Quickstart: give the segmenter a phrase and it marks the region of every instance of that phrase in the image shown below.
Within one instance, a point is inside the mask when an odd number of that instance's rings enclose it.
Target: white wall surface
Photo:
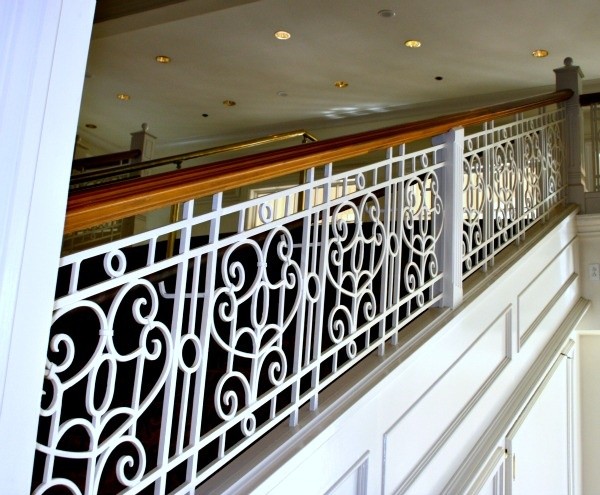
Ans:
[[[0,492],[8,494],[29,493],[46,352],[63,226],[69,176],[95,0],[11,0],[0,2],[0,147],[2,154],[0,185],[0,381]]]
[[[583,495],[591,495],[600,494],[600,471],[598,467],[600,463],[600,385],[598,379],[600,372],[600,335],[589,332],[581,332],[579,336],[578,349],[579,361],[581,413],[581,456],[582,490]]]
[[[589,299],[592,303],[590,309],[582,320],[578,328],[584,330],[600,330],[600,280],[592,280],[590,276],[591,265],[600,265],[600,214],[595,214],[591,215],[579,215],[577,218],[577,225],[580,248],[579,258],[581,278],[581,288],[583,297]]]
[[[458,493],[454,487],[469,485],[488,466],[492,479],[480,485],[493,490],[495,474],[502,473],[502,460],[497,455],[507,432],[558,356],[574,326],[587,306],[580,301],[576,261],[577,243],[573,213],[531,250],[518,253],[519,261],[509,270],[489,284],[472,303],[459,311],[415,352],[390,364],[382,375],[372,376],[364,388],[343,377],[336,386],[344,390],[341,400],[332,404],[334,420],[327,421],[327,399],[321,400],[323,422],[315,428],[310,423],[295,433],[301,446],[275,448],[275,440],[265,439],[234,462],[231,468],[202,487],[205,493],[271,493],[275,494],[312,493],[409,493],[413,494]],[[285,436],[287,426],[282,426],[274,436]]]

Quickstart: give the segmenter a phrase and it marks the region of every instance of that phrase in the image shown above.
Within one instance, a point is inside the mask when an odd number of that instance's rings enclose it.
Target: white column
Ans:
[[[0,2],[0,148],[2,152],[2,177],[0,184],[0,285],[0,492],[10,494],[29,493],[42,386],[66,203],[73,148],[95,4],[94,0],[21,0]]]
[[[463,217],[463,202],[462,193],[463,171],[464,130],[462,127],[453,129],[447,133],[433,139],[434,144],[445,144],[445,164],[440,179],[440,189],[444,210],[444,222],[442,234],[442,238],[439,242],[437,251],[439,263],[443,272],[443,280],[441,288],[443,294],[441,306],[455,308],[462,302],[463,295],[462,276],[462,239]]]
[[[568,89],[573,90],[573,96],[565,102],[566,118],[565,137],[567,167],[568,201],[579,205],[583,213],[585,205],[585,176],[583,150],[584,135],[583,130],[583,116],[579,102],[579,98],[582,91],[582,82],[583,74],[579,66],[574,66],[572,58],[568,57],[564,60],[564,67],[555,69],[557,90]]]

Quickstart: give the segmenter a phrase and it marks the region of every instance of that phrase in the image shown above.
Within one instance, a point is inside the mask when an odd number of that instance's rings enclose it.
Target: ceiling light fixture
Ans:
[[[549,52],[547,50],[543,49],[537,49],[532,52],[532,56],[536,58],[544,58],[548,56],[549,54]]]
[[[291,34],[289,32],[282,30],[281,30],[274,33],[275,38],[279,40],[287,40],[291,38]]]
[[[413,39],[409,39],[404,42],[404,45],[409,48],[417,48],[421,47],[421,42],[418,40]]]
[[[118,99],[122,101],[129,101],[131,96],[125,93],[120,93],[116,95],[117,99]]]
[[[169,56],[165,55],[158,55],[155,57],[155,61],[162,64],[167,64],[171,62],[171,58]]]
[[[340,88],[344,88],[348,87],[349,83],[345,81],[336,81],[334,84],[335,87]]]
[[[221,103],[226,106],[231,107],[236,105],[236,102],[232,100],[225,100]]]
[[[390,18],[395,16],[397,14],[393,11],[388,9],[383,9],[378,12],[378,15],[383,18]]]

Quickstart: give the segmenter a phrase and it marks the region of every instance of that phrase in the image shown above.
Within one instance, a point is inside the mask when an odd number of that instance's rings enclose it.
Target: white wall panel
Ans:
[[[489,327],[478,333],[475,328],[470,333],[476,337],[453,364],[420,399],[384,434],[385,484],[385,493],[392,493],[399,488],[409,486],[412,477],[418,474],[420,464],[424,464],[435,451],[437,444],[444,441],[446,436],[452,433],[452,425],[460,421],[477,399],[480,391],[486,388],[509,362],[508,348],[510,312],[506,311]]]
[[[538,276],[534,278],[518,296],[518,323],[519,345],[522,346],[534,329],[536,321],[540,316],[540,308],[545,308],[555,302],[563,287],[568,281],[575,271],[573,242],[570,243],[552,260]]]

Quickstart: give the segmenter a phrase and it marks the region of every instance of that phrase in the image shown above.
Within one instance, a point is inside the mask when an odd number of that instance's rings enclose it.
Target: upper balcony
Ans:
[[[542,233],[563,215],[582,187],[581,162],[574,157],[573,101],[579,112],[578,95],[568,88],[556,92],[496,106],[294,147],[74,191],[70,196],[64,232],[74,233],[126,218],[147,217],[158,208],[173,209],[172,221],[152,229],[134,227],[132,235],[69,254],[61,259],[41,411],[34,489],[62,485],[76,492],[191,492],[243,451],[286,420],[292,428],[318,410],[321,393],[372,355],[382,357],[382,364],[406,348],[423,322],[446,316],[463,304],[464,284],[492,268],[506,249],[527,242],[530,232]],[[564,73],[579,70],[568,64]]]

